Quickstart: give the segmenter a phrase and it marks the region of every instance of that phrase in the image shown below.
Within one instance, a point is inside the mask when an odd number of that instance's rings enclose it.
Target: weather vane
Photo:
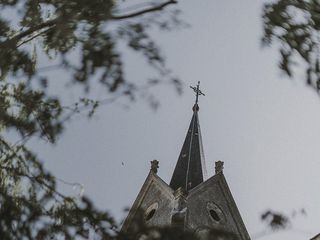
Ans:
[[[196,100],[195,104],[197,105],[198,103],[198,99],[199,95],[201,95],[205,96],[205,94],[199,89],[200,83],[200,82],[199,80],[198,83],[196,87],[190,86],[191,90],[192,88],[196,94]]]

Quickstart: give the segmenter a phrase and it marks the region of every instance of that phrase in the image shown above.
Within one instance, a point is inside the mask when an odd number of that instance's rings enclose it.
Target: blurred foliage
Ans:
[[[301,209],[294,209],[288,214],[285,213],[272,210],[267,210],[261,214],[260,218],[263,225],[265,225],[264,229],[260,232],[253,234],[252,238],[254,239],[265,238],[267,235],[274,234],[280,231],[285,231],[298,232],[306,234],[306,233],[309,234],[308,231],[302,230],[298,227],[297,229],[293,221],[297,218],[304,217],[308,216],[304,208]]]
[[[57,179],[45,169],[36,154],[25,145],[30,138],[39,138],[54,144],[63,131],[65,123],[72,115],[88,109],[88,117],[92,115],[101,102],[83,97],[79,101],[69,106],[64,106],[59,96],[52,97],[49,92],[51,80],[44,70],[56,68],[64,71],[72,86],[77,85],[83,86],[88,93],[95,84],[104,87],[109,94],[116,94],[134,99],[141,89],[145,92],[149,87],[162,82],[170,82],[181,92],[181,82],[172,75],[156,42],[149,36],[154,27],[164,31],[173,29],[181,24],[177,17],[178,11],[169,11],[171,5],[175,4],[176,0],[150,2],[126,12],[121,7],[128,1],[104,0],[0,0],[1,13],[0,18],[0,235],[1,239],[142,239],[188,239],[195,238],[194,234],[171,228],[150,228],[141,223],[137,234],[126,235],[120,232],[117,225],[108,213],[98,210],[86,196],[72,197],[65,196],[57,190]],[[292,55],[300,55],[308,64],[307,71],[308,83],[316,88],[319,81],[319,65],[317,39],[319,6],[316,1],[293,1],[288,0],[266,5],[264,18],[265,22],[264,44],[270,44],[275,37],[282,42],[281,49],[282,57],[281,68],[291,77]],[[146,61],[155,71],[158,76],[146,80],[144,87],[126,78],[123,54],[123,46],[144,57]],[[263,216],[263,220],[274,227],[286,224],[285,218],[268,213]],[[235,239],[233,235],[222,232],[213,232],[214,239]],[[18,135],[19,141],[11,142],[8,135]],[[298,23],[294,17],[297,11],[304,21]],[[45,60],[53,65],[38,67]],[[154,99],[147,95],[153,106],[157,106]]]
[[[262,40],[263,45],[270,45],[273,43],[278,43],[281,59],[279,65],[280,69],[288,76],[291,77],[295,76],[294,67],[299,64],[302,65],[304,70],[306,83],[318,92],[320,88],[320,65],[319,60],[320,54],[320,2],[317,0],[279,0],[265,4],[263,11],[263,18],[264,34]]]
[[[150,37],[149,32],[155,28],[166,31],[179,25],[178,12],[169,7],[177,1],[150,2],[127,11],[121,9],[127,1],[102,0],[0,0],[0,176],[0,239],[93,239],[118,239],[114,220],[105,212],[98,210],[86,196],[70,197],[64,195],[57,190],[57,179],[44,168],[42,163],[35,153],[26,146],[27,141],[33,138],[55,143],[63,131],[65,124],[73,115],[86,110],[90,118],[101,102],[82,96],[79,101],[69,106],[64,106],[58,93],[54,98],[50,93],[50,84],[53,80],[43,69],[57,69],[70,78],[69,86],[79,85],[84,87],[84,95],[95,85],[104,87],[108,95],[127,96],[133,100],[141,89],[141,85],[125,78],[124,47],[143,57],[158,76],[145,81],[143,92],[151,86],[168,81],[181,91],[180,81],[171,74],[156,42]],[[18,140],[12,142],[12,135]],[[43,67],[43,63],[53,64]]]
[[[268,225],[272,230],[276,230],[285,229],[288,227],[290,222],[288,217],[281,213],[276,212],[269,210],[268,210],[261,215],[261,220],[266,223],[267,223],[267,227]]]

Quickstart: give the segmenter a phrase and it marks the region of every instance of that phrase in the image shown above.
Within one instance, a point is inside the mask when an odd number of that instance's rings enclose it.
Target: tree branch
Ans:
[[[43,34],[44,34],[51,30],[51,28],[49,28],[39,33],[34,35],[35,36],[32,36],[29,38],[23,41],[18,44],[17,45],[16,47],[18,48],[24,44],[27,43]]]
[[[143,15],[147,13],[158,11],[159,11],[166,7],[167,6],[172,4],[176,4],[178,2],[175,0],[169,0],[171,1],[164,2],[164,3],[157,6],[145,9],[132,13],[126,15],[118,16],[111,16],[111,19],[114,20],[121,20],[135,17]]]
[[[28,174],[18,170],[19,169],[13,168],[15,167],[0,166],[0,169],[4,170],[8,172],[13,172],[16,176],[28,178],[31,182],[35,181],[37,183],[45,190],[48,190],[51,191],[64,200],[69,198],[68,197],[58,191],[52,186],[51,186],[44,181],[41,177],[32,175],[33,174],[29,175]],[[45,189],[43,187],[43,186],[47,188]],[[58,200],[57,198],[56,200]]]
[[[11,42],[12,43],[16,43],[23,38],[26,37],[31,34],[37,31],[47,27],[50,27],[56,24],[57,23],[57,19],[53,19],[39,24],[24,31],[5,41],[1,43],[0,42],[0,47],[5,45]]]
[[[57,24],[59,20],[59,18],[55,18],[39,24],[39,25],[34,26],[16,35],[9,39],[2,42],[0,42],[0,48],[2,47],[6,47],[9,43],[17,44],[18,41],[31,34],[42,29],[46,28],[51,27]],[[137,17],[143,15],[147,13],[153,12],[160,11],[169,5],[173,4],[177,4],[177,0],[170,0],[163,3],[153,7],[144,9],[136,12],[124,15],[115,16],[111,16],[110,20],[120,20]],[[23,44],[33,39],[34,38],[31,38],[23,42]],[[37,34],[36,37],[38,36]]]

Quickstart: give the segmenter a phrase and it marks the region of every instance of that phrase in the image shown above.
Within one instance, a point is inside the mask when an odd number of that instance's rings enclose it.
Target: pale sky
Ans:
[[[277,67],[278,57],[276,49],[261,49],[260,42],[262,31],[261,15],[262,3],[256,0],[239,1],[233,0],[220,1],[206,0],[180,0],[177,8],[182,10],[181,18],[190,24],[189,28],[171,32],[154,32],[153,36],[161,47],[166,57],[168,65],[185,83],[185,93],[179,97],[169,85],[157,87],[154,91],[161,101],[161,107],[155,112],[142,100],[129,104],[129,108],[123,107],[123,102],[102,106],[91,121],[80,115],[67,125],[67,129],[56,146],[52,147],[48,144],[31,143],[38,149],[40,159],[45,159],[45,166],[60,178],[72,182],[78,182],[84,185],[85,193],[91,197],[99,208],[110,211],[118,219],[123,219],[125,215],[123,209],[132,205],[149,171],[151,160],[156,159],[160,161],[159,176],[167,182],[170,180],[191,119],[194,95],[188,86],[201,81],[201,87],[206,96],[201,98],[199,115],[208,175],[214,174],[214,161],[221,160],[225,162],[225,175],[246,226],[252,239],[275,240],[289,240],[309,239],[319,232],[320,206],[319,150],[320,138],[320,97],[304,85],[303,75],[298,73],[297,78],[292,80],[284,78]],[[294,219],[291,230],[258,238],[253,237],[265,228],[260,219],[260,214],[268,208],[288,214],[302,208],[306,210],[307,216],[298,216]],[[140,81],[153,74],[141,59],[127,53],[128,78],[133,81]],[[79,191],[63,185],[63,191],[73,194]],[[57,79],[63,79],[62,73],[54,71],[53,76]],[[103,94],[97,90],[97,96],[102,98]]]

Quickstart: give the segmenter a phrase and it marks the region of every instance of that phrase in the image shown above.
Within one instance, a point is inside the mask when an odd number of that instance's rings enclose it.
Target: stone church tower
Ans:
[[[250,240],[250,238],[231,193],[223,173],[223,162],[219,161],[215,163],[215,175],[206,180],[206,171],[202,143],[198,114],[199,110],[198,101],[198,95],[204,95],[199,89],[199,82],[197,87],[192,87],[196,93],[196,102],[193,108],[193,114],[189,128],[169,185],[162,180],[157,174],[158,162],[155,160],[151,162],[151,169],[122,227],[122,231],[129,232],[136,215],[139,211],[143,212],[146,223],[151,226],[171,226],[180,227],[186,230],[193,231],[200,235],[205,235],[208,231],[213,230],[221,231],[233,234],[240,240]]]

